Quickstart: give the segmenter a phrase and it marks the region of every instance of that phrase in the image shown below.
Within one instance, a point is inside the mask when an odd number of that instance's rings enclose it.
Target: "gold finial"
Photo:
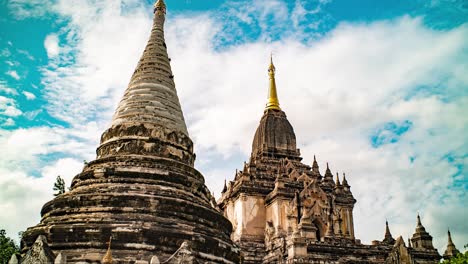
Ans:
[[[269,71],[270,75],[272,71],[274,76],[275,67],[273,63],[272,54],[271,52],[270,56],[270,60]]]
[[[277,94],[275,79],[275,67],[273,63],[272,57],[271,53],[270,60],[270,65],[268,69],[270,81],[270,85],[269,89],[268,100],[266,106],[265,111],[271,109],[277,110],[281,110]]]
[[[113,262],[112,254],[111,250],[111,246],[112,236],[111,236],[108,243],[108,248],[106,253],[101,262],[103,264],[112,264]]]
[[[165,15],[166,11],[166,3],[165,5],[164,0],[157,0],[157,1],[154,5],[154,12],[160,11],[164,13]]]

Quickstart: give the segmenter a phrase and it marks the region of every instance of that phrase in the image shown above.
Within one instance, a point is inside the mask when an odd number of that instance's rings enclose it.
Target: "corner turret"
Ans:
[[[321,173],[320,175],[319,167],[318,163],[316,159],[316,157],[314,154],[314,158],[312,166],[312,175],[320,181],[322,178]]]
[[[332,191],[335,186],[335,182],[333,180],[333,175],[330,170],[328,162],[327,161],[327,166],[326,171],[322,180],[322,188],[326,191]]]

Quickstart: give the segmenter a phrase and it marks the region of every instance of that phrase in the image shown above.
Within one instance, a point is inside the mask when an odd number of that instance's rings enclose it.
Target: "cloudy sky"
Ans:
[[[332,171],[345,172],[357,202],[354,210],[356,234],[364,243],[383,238],[385,218],[389,220],[392,233],[406,238],[414,233],[417,211],[441,254],[445,248],[449,226],[458,249],[468,242],[468,179],[468,3],[464,0],[379,0],[235,0],[167,0],[166,38],[180,100],[197,155],[196,167],[204,174],[208,186],[218,197],[225,179],[232,179],[236,168],[241,168],[248,158],[254,133],[265,106],[268,83],[267,69],[270,51],[274,53],[280,102],[294,128],[305,163],[310,164],[315,153],[323,173],[325,163],[329,161]],[[146,43],[151,25],[152,13],[150,0],[0,0],[0,227],[16,238],[16,233],[39,222],[41,206],[53,197],[53,183],[57,175],[63,176],[68,184],[83,167],[83,160],[94,160],[100,134],[106,128]]]

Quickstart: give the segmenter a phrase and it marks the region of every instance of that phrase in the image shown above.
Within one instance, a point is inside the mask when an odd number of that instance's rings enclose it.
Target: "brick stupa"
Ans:
[[[73,179],[70,190],[44,205],[41,212],[42,220],[37,226],[29,228],[24,234],[22,242],[23,252],[27,252],[39,236],[43,235],[52,252],[66,259],[67,263],[86,262],[100,263],[107,250],[106,242],[112,237],[112,258],[115,263],[133,263],[158,258],[163,264],[183,247],[185,251],[190,248],[190,263],[235,263],[239,261],[238,251],[231,240],[232,225],[214,206],[214,200],[204,181],[204,177],[194,167],[195,156],[192,141],[189,137],[176,90],[164,37],[164,26],[166,11],[166,4],[160,0],[154,6],[154,19],[150,38],[122,99],[116,110],[110,127],[102,135],[95,160],[86,164],[82,172]]]

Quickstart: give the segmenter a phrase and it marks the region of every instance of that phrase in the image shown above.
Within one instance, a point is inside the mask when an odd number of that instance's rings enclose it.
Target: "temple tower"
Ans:
[[[390,251],[385,263],[388,264],[411,263],[426,264],[435,264],[440,263],[441,257],[436,249],[432,246],[432,238],[429,234],[425,229],[421,222],[420,217],[418,213],[417,219],[417,223],[416,230],[411,239],[408,239],[408,246],[406,246],[401,236],[397,238],[397,239]],[[385,245],[388,243],[382,243]]]
[[[432,237],[426,230],[421,221],[420,215],[418,213],[417,218],[417,224],[415,232],[410,240],[411,240],[411,251],[410,251],[412,259],[415,263],[419,263],[423,264],[428,263],[438,263],[441,258],[438,252],[434,247],[432,241]]]
[[[454,257],[460,253],[460,252],[456,247],[452,240],[450,230],[448,230],[448,242],[447,247],[443,255],[444,260],[447,260],[453,257]]]
[[[319,244],[326,241],[333,243],[344,240],[348,243],[354,243],[354,231],[352,210],[356,201],[353,197],[347,180],[343,176],[343,183],[335,184],[329,166],[323,178],[315,156],[312,166],[302,163],[302,158],[296,144],[296,134],[280,105],[276,84],[276,69],[271,58],[268,69],[269,83],[267,102],[253,139],[251,156],[241,171],[237,171],[234,177],[223,189],[222,196],[218,202],[224,213],[233,225],[232,239],[240,246],[245,263],[282,263],[286,261],[295,261],[306,256],[308,245],[315,243]]]
[[[232,224],[212,205],[213,197],[205,185],[203,176],[194,168],[193,144],[188,133],[177,94],[164,37],[166,6],[163,0],[158,0],[154,6],[154,17],[150,38],[121,101],[116,109],[111,125],[102,135],[96,160],[85,164],[83,171],[73,179],[70,191],[56,197],[42,208],[42,220],[37,226],[29,228],[24,234],[22,242],[23,251],[27,251],[39,235],[44,235],[51,250],[56,254],[60,252],[68,262],[100,262],[106,253],[108,239],[112,236],[112,263],[133,263],[157,258],[163,262],[170,258],[183,247],[184,252],[190,249],[191,263],[235,263],[239,261],[238,251],[230,239]]]
[[[382,241],[382,243],[389,244],[387,245],[391,245],[393,246],[395,242],[395,240],[392,235],[389,228],[388,221],[386,221],[386,226],[384,238]],[[410,244],[409,245],[410,247]]]
[[[417,216],[417,224],[415,232],[412,237],[411,239],[412,247],[416,249],[434,249],[432,242],[432,236],[426,231],[424,226],[422,225],[421,220],[419,214]]]

